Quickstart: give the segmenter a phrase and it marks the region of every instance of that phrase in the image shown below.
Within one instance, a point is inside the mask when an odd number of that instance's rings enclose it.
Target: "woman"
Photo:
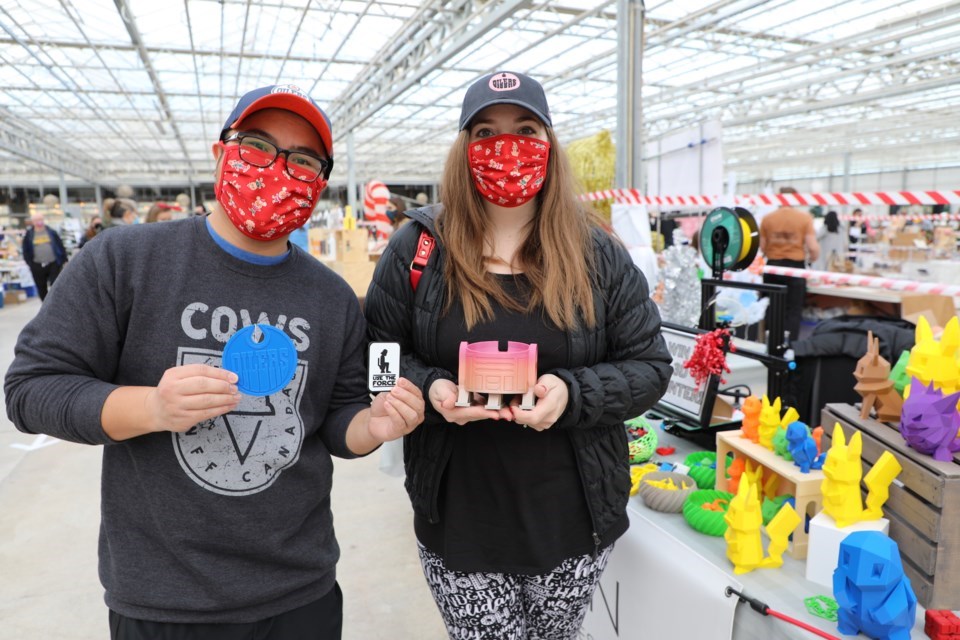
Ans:
[[[829,211],[824,217],[824,223],[817,235],[821,250],[819,255],[813,266],[815,270],[825,271],[830,270],[833,264],[835,270],[845,264],[846,251],[845,234],[841,232],[839,219],[836,211]]]
[[[153,204],[148,211],[145,222],[150,223],[168,221],[173,220],[173,207],[167,203],[158,201]]]
[[[136,202],[127,198],[116,198],[110,208],[109,215],[109,226],[117,226],[134,224],[139,222]]]
[[[601,229],[594,215],[577,200],[571,172],[555,136],[542,86],[523,74],[500,72],[480,79],[465,93],[459,135],[449,154],[442,179],[440,205],[406,211],[412,222],[398,229],[379,262],[365,302],[371,340],[400,342],[402,375],[418,384],[429,399],[426,422],[404,442],[406,486],[414,507],[416,531],[424,573],[451,637],[527,638],[572,638],[577,634],[612,545],[628,526],[626,507],[630,485],[624,421],[648,410],[666,390],[671,360],[660,333],[660,320],[641,272],[634,267],[625,249]],[[456,407],[459,344],[502,339],[539,345],[535,408],[521,410],[517,398],[500,409],[486,409],[480,400],[467,407]],[[410,273],[415,251],[436,242],[428,257]]]
[[[393,233],[409,220],[406,216],[406,205],[403,199],[397,195],[391,195],[388,201],[386,214],[393,228],[391,234]]]
[[[88,227],[81,238],[78,248],[82,248],[86,243],[102,231],[104,227],[103,226],[101,216],[94,216],[91,221]]]

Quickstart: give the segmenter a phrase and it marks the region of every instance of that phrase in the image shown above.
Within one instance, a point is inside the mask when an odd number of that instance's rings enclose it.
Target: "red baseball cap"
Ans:
[[[257,111],[269,108],[277,108],[292,112],[302,117],[310,123],[320,136],[331,163],[332,169],[333,153],[332,131],[329,118],[317,104],[296,85],[272,85],[250,91],[242,96],[226,121],[221,132],[221,139],[226,131],[235,127],[242,120]]]

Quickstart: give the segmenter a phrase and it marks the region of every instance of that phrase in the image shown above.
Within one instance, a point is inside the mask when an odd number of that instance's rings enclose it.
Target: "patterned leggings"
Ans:
[[[431,552],[418,543],[419,553],[426,580],[442,616],[451,640],[568,640],[576,637],[613,545],[604,548],[595,560],[589,555],[570,558],[549,573],[533,576],[497,573],[466,573],[447,569],[441,557]]]

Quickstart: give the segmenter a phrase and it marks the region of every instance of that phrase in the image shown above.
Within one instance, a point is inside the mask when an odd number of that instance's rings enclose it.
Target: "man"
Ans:
[[[813,217],[808,213],[784,205],[763,217],[760,226],[760,247],[767,259],[767,264],[773,266],[782,266],[804,269],[807,261],[812,262],[819,257],[819,246],[813,224]],[[784,320],[784,327],[790,340],[798,340],[805,295],[805,279],[771,275],[764,275],[764,282],[770,284],[787,284],[786,305],[786,316]],[[795,189],[788,187],[781,187],[780,194],[796,194]]]
[[[365,325],[356,296],[342,279],[287,241],[288,234],[308,219],[334,165],[329,119],[311,99],[290,85],[254,90],[241,98],[213,147],[217,202],[211,214],[161,224],[118,227],[91,240],[62,276],[65,283],[21,333],[5,384],[8,415],[19,430],[104,446],[101,498],[100,570],[113,640],[174,639],[339,639],[343,601],[334,575],[339,549],[333,533],[330,500],[332,455],[355,458],[411,431],[423,419],[423,396],[406,379],[370,403],[366,390]],[[219,367],[228,349],[246,349],[239,360],[271,379],[291,363],[286,385],[268,395],[241,395],[246,379]],[[256,323],[251,335],[225,345],[238,330]]]
[[[48,287],[52,287],[67,260],[67,254],[61,239],[55,231],[45,225],[45,219],[43,213],[36,212],[31,215],[32,226],[26,231],[22,244],[22,254],[32,274],[41,302],[47,297]]]

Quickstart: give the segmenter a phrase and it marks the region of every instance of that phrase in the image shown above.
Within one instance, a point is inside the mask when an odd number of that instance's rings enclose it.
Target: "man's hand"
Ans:
[[[536,405],[532,410],[523,410],[519,408],[520,400],[517,396],[512,400],[510,408],[514,422],[530,427],[538,431],[549,429],[559,418],[565,410],[569,399],[569,391],[565,382],[554,374],[545,374],[538,379],[534,389],[534,393],[537,400]]]
[[[512,420],[510,408],[505,407],[499,410],[485,409],[482,403],[473,402],[470,407],[455,407],[458,395],[458,387],[451,380],[439,379],[432,383],[428,392],[429,399],[433,407],[447,422],[463,425],[469,422],[489,419],[496,420]]]
[[[425,405],[422,394],[418,388],[408,380],[401,377],[397,385],[388,392],[377,394],[372,403],[368,427],[369,435],[379,443],[395,440],[411,432],[423,421]]]
[[[150,431],[162,431],[183,432],[199,423],[235,410],[242,396],[236,385],[238,378],[234,372],[204,364],[191,364],[166,369],[157,386],[149,391],[144,400],[144,408],[149,418],[147,425]]]

